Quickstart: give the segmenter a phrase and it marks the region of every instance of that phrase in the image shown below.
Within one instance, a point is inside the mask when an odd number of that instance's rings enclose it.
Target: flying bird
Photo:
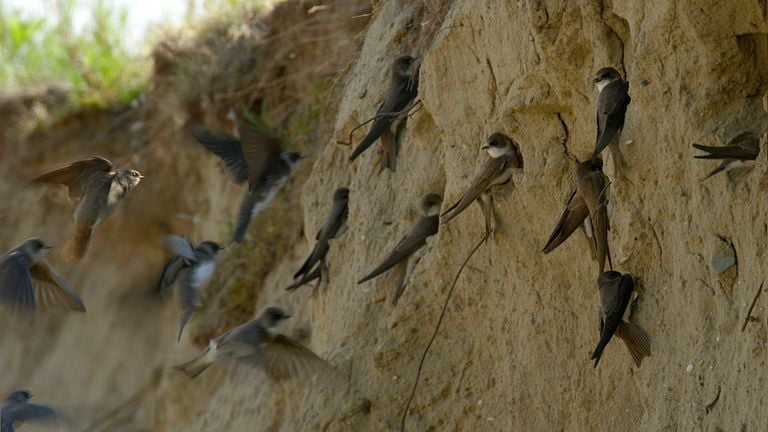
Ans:
[[[523,161],[518,146],[512,139],[501,133],[494,133],[489,137],[487,143],[481,147],[487,151],[490,157],[479,172],[475,176],[468,189],[459,200],[441,215],[441,223],[446,224],[459,214],[478,198],[485,217],[486,236],[492,236],[496,228],[492,200],[492,195],[498,188],[511,180],[513,170],[523,168]]]
[[[177,340],[180,340],[184,328],[190,317],[203,306],[201,298],[201,292],[211,280],[216,266],[216,256],[221,248],[219,244],[211,241],[204,241],[196,247],[185,237],[174,235],[166,236],[165,243],[166,247],[176,254],[165,267],[161,281],[161,289],[166,289],[178,281],[178,300],[181,313],[180,320],[180,326]]]
[[[600,274],[597,281],[600,295],[599,322],[600,340],[591,357],[595,361],[593,365],[596,369],[604,350],[614,334],[623,340],[636,366],[640,368],[643,358],[651,355],[650,340],[647,334],[638,326],[627,321],[631,311],[630,304],[634,289],[634,280],[629,273],[624,274],[614,271],[608,271]]]
[[[747,168],[752,167],[756,164],[756,160],[759,153],[759,138],[754,134],[750,132],[746,132],[737,136],[730,141],[728,145],[719,147],[702,145],[703,144],[693,144],[694,148],[701,150],[708,154],[695,156],[695,158],[702,159],[713,159],[722,160],[722,162],[702,180],[705,180],[721,172],[728,171],[739,168]]]
[[[14,391],[9,395],[0,408],[0,432],[13,432],[25,422],[34,422],[55,421],[59,416],[56,411],[47,406],[34,404],[29,402],[32,397],[31,393],[27,391]]]
[[[301,267],[294,275],[294,280],[299,279],[286,289],[293,290],[322,276],[326,267],[326,256],[329,250],[329,240],[340,237],[347,229],[349,190],[348,188],[343,187],[337,189],[333,195],[331,208],[325,222],[316,235],[316,242],[312,251]]]
[[[281,309],[270,307],[263,311],[258,318],[236,327],[211,340],[205,350],[197,357],[188,362],[173,367],[182,371],[191,377],[196,377],[218,361],[226,359],[238,360],[255,366],[267,372],[272,378],[279,380],[294,377],[305,377],[334,371],[333,366],[290,338],[276,333],[276,326],[289,317]]]
[[[418,93],[418,80],[419,64],[416,58],[406,55],[397,58],[391,68],[391,78],[389,88],[383,101],[377,110],[375,119],[368,133],[355,149],[349,158],[350,162],[354,160],[380,138],[382,138],[385,157],[382,166],[394,171],[397,152],[397,137],[407,118],[407,112]]]
[[[593,257],[597,259],[602,273],[606,258],[611,262],[607,238],[608,234],[611,209],[609,198],[609,182],[607,178],[602,172],[602,161],[599,157],[582,162],[577,162],[577,183],[570,194],[565,209],[542,251],[546,254],[552,251],[569,238],[576,229],[581,227],[588,238]]]
[[[76,223],[75,234],[64,246],[65,256],[74,261],[79,261],[85,253],[94,228],[105,219],[112,214],[118,205],[139,183],[145,177],[134,169],[116,170],[109,160],[99,156],[73,162],[47,172],[33,179],[32,182],[58,184],[65,185],[68,189],[68,196],[70,200],[76,202],[74,217]]]
[[[387,271],[399,263],[405,260],[415,252],[426,245],[426,239],[434,235],[438,232],[440,207],[442,203],[442,197],[434,192],[426,195],[420,200],[419,207],[421,216],[417,222],[397,244],[381,263],[381,264],[356,283],[361,284],[378,276]],[[393,297],[392,303],[396,304],[405,287],[404,282]]]
[[[248,190],[243,197],[232,242],[240,243],[245,236],[250,221],[271,204],[277,193],[287,181],[301,158],[298,152],[282,150],[282,141],[271,129],[264,125],[258,125],[250,121],[245,121],[241,127],[241,133],[238,139],[222,132],[208,130],[198,125],[189,125],[188,128],[195,138],[209,151],[218,156],[223,160],[235,183],[240,184],[248,182]]]
[[[0,302],[4,303],[14,311],[31,312],[39,308],[51,307],[62,308],[77,312],[86,312],[85,307],[80,297],[70,286],[42,257],[52,248],[38,239],[34,238],[26,241],[0,256]]]
[[[631,101],[629,94],[629,83],[623,80],[618,71],[611,67],[607,67],[599,70],[592,79],[592,83],[597,87],[599,93],[597,103],[596,117],[597,121],[597,131],[596,146],[593,154],[593,158],[597,157],[609,144],[615,173],[619,178],[623,176],[621,166],[622,162],[619,147],[621,131],[624,125],[627,108]]]

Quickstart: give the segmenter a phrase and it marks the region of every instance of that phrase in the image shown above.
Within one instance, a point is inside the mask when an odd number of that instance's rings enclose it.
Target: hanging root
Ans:
[[[459,277],[469,260],[483,243],[487,240],[488,236],[487,231],[480,241],[476,244],[462,264],[455,276],[447,293],[446,298],[433,333],[421,357],[418,365],[416,377],[409,397],[405,407],[401,421],[401,432],[405,432],[405,424],[410,407],[412,403],[428,352],[437,336],[448,306],[451,297]]]
[[[352,143],[353,134],[359,129],[364,126],[380,118],[387,116],[397,116],[405,113],[409,117],[414,114],[421,109],[421,100],[418,100],[414,105],[407,109],[398,112],[390,113],[380,113],[360,124],[355,127],[351,130],[349,134],[348,141],[344,142],[344,141],[337,140],[336,143],[340,145],[351,145]],[[417,106],[419,106],[419,108],[412,112],[410,111]]]

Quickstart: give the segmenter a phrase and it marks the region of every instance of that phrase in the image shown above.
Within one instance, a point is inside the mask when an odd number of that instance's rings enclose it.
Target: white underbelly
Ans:
[[[211,279],[213,275],[215,268],[215,261],[204,261],[195,267],[192,276],[192,286],[196,289],[200,289],[207,285]]]
[[[286,182],[289,176],[284,176],[281,180],[277,181],[273,187],[269,191],[264,198],[259,203],[255,204],[251,212],[251,219],[255,218],[259,213],[271,205],[279,191]]]

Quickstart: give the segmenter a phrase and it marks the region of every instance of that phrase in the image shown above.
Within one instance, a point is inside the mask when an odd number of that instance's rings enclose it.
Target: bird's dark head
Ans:
[[[334,202],[335,201],[340,200],[348,200],[350,192],[348,188],[344,187],[340,188],[339,188],[334,192],[333,197]]]
[[[32,398],[32,394],[29,391],[23,390],[19,391],[14,391],[7,397],[6,402],[10,402],[18,404],[26,403]]]
[[[218,243],[211,241],[205,241],[200,243],[197,249],[210,256],[215,256],[222,248]]]
[[[419,209],[423,216],[434,216],[439,215],[441,205],[443,201],[442,196],[438,194],[434,193],[430,193],[424,196],[423,196],[420,202]]]
[[[139,184],[139,183],[144,177],[139,171],[130,169],[131,170],[121,170],[117,172],[116,177],[117,181],[121,184],[125,186],[129,190],[131,190]]]
[[[36,260],[44,255],[52,247],[47,245],[41,240],[37,238],[33,238],[26,240],[23,244],[18,247],[21,251],[28,255],[34,260]]]
[[[262,323],[265,327],[270,328],[275,327],[279,323],[284,320],[291,317],[280,309],[275,307],[269,307],[262,313],[261,318]]]
[[[595,74],[592,79],[592,84],[597,86],[600,92],[604,87],[612,82],[616,81],[621,79],[621,76],[617,70],[611,67],[604,67]]]
[[[306,157],[301,155],[297,152],[291,151],[287,151],[280,154],[281,159],[288,165],[292,171],[300,160]]]
[[[598,171],[602,172],[603,166],[603,161],[599,156],[588,160],[582,163],[581,164],[591,171]]]
[[[415,73],[413,69],[417,66],[417,59],[409,55],[405,55],[395,59],[392,67],[392,71],[393,75],[398,76],[411,76]]]
[[[504,134],[498,132],[490,135],[486,143],[481,148],[487,151],[491,157],[496,158],[511,154],[516,156],[518,161],[518,167],[522,168],[522,158],[517,145],[511,138]]]

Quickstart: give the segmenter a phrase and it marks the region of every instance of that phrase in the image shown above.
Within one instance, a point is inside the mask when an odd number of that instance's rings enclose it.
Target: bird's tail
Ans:
[[[92,232],[92,228],[86,225],[78,224],[74,235],[65,243],[64,250],[64,254],[66,258],[72,261],[80,261],[84,255],[90,240]]]
[[[210,346],[205,349],[205,351],[190,361],[173,366],[174,369],[182,371],[187,375],[192,378],[196,377],[213,365],[216,360],[215,351]]]
[[[598,365],[604,350],[610,338],[606,338],[606,340],[601,339],[592,354],[591,359],[595,360],[594,363],[594,368],[597,368]]]
[[[620,324],[616,331],[616,335],[623,340],[632,357],[634,362],[637,367],[640,367],[643,359],[644,358],[651,355],[650,340],[649,336],[638,326],[634,324],[625,321]]]

